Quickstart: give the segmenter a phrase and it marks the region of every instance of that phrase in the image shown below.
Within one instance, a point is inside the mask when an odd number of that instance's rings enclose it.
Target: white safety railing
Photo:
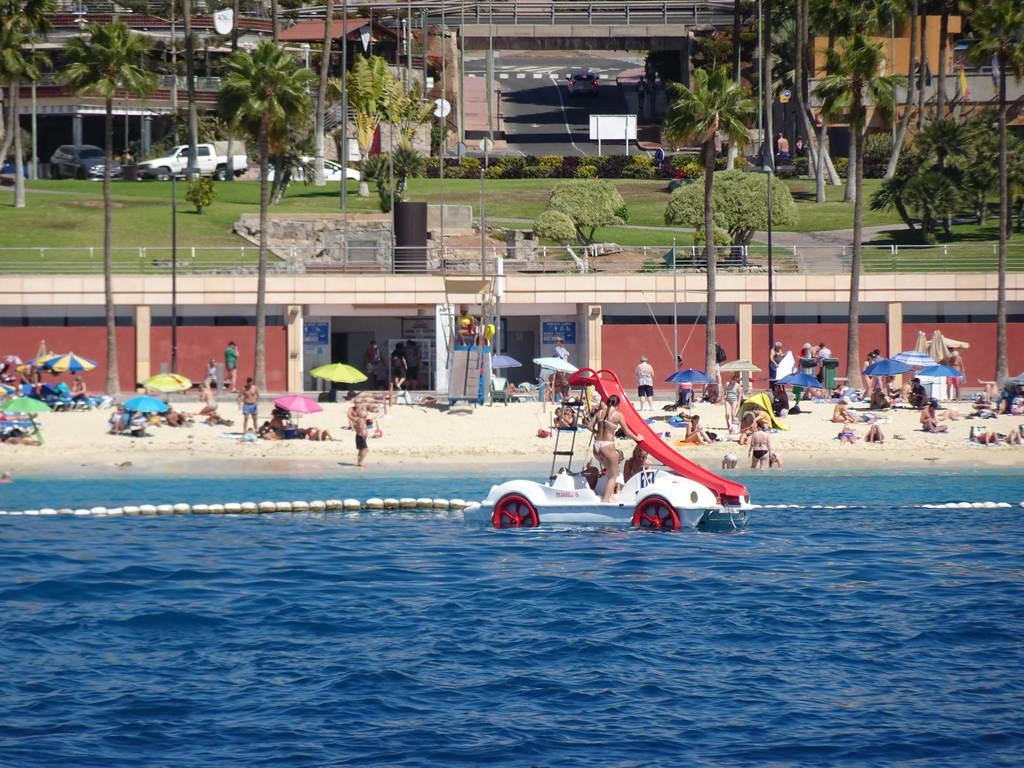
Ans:
[[[603,244],[581,247],[549,246],[526,240],[525,244],[488,247],[427,244],[421,247],[401,248],[382,241],[333,248],[318,246],[272,247],[268,271],[278,274],[382,273],[389,274],[477,274],[492,269],[496,257],[504,260],[505,273],[611,273],[628,274],[670,272],[674,261],[679,271],[700,272],[707,268],[701,246],[622,246]],[[158,247],[116,248],[112,250],[112,271],[116,274],[168,274],[175,270],[180,275],[254,274],[258,268],[259,248],[250,245],[234,247]],[[974,245],[906,246],[863,246],[862,256],[865,273],[994,273],[998,267],[998,246],[994,244]],[[770,262],[774,274],[849,274],[853,246],[847,244],[772,247],[771,254],[766,246],[723,246],[718,249],[719,271],[767,271]],[[33,248],[0,248],[0,275],[102,274],[104,267],[103,247],[37,247]],[[1007,270],[1024,272],[1024,244],[1007,245]]]

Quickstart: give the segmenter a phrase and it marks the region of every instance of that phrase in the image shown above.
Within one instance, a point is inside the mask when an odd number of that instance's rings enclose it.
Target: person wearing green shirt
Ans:
[[[237,362],[238,352],[236,342],[230,341],[224,353],[225,361],[225,368],[227,372],[228,379],[224,385],[225,389],[230,389],[231,392],[236,392]]]

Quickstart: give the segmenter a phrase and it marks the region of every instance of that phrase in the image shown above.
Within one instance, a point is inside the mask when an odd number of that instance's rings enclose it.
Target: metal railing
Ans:
[[[661,245],[635,246],[602,245],[570,248],[535,244],[488,247],[481,265],[481,247],[469,245],[403,249],[381,244],[328,248],[317,246],[272,247],[268,268],[271,274],[476,274],[492,269],[495,258],[503,258],[505,273],[634,274],[671,272],[673,247]],[[258,268],[258,247],[248,245],[235,247],[162,247],[116,248],[112,250],[112,272],[116,274],[170,274],[173,268],[180,275],[255,274]],[[992,273],[998,269],[998,250],[995,244],[978,245],[900,246],[864,246],[862,253],[865,273]],[[0,275],[50,275],[103,274],[103,248],[52,248],[0,248]],[[850,244],[806,246],[777,246],[772,249],[772,269],[775,274],[849,274],[851,253]],[[723,272],[766,272],[769,252],[766,246],[719,247],[718,269]],[[705,264],[701,246],[675,247],[675,264],[680,272],[704,272]],[[1008,245],[1007,270],[1024,273],[1024,244]]]

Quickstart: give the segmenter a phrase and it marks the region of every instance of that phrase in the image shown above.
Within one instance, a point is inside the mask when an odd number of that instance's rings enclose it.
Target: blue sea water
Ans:
[[[457,512],[408,512],[134,517],[0,516],[0,767],[52,766],[425,766],[592,767],[677,766],[1024,766],[1024,544],[1019,471],[916,473],[738,473],[762,507],[742,533],[652,533],[626,529],[574,528],[499,531],[464,524]],[[0,508],[418,496],[480,498],[494,479],[479,474],[370,474],[344,476],[166,478],[133,476],[25,477],[0,488]],[[961,501],[1009,502],[1011,507],[959,509],[921,506]]]

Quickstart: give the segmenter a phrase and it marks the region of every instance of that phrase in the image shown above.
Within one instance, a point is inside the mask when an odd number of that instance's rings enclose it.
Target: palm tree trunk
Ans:
[[[13,132],[14,184],[14,208],[25,208],[25,181],[23,171],[23,153],[21,137],[20,122],[16,117],[12,123]],[[10,97],[12,104],[12,111],[15,116],[19,115],[20,80],[10,91]]]
[[[821,203],[825,202],[825,198],[824,162],[828,156],[827,147],[827,138],[826,134],[827,128],[823,119],[818,129],[818,137],[817,141],[819,149],[816,166],[816,202]]]
[[[260,231],[256,315],[254,362],[254,382],[258,390],[262,392],[266,391],[265,340],[266,332],[266,275],[267,271],[269,188],[268,176],[269,154],[269,131],[265,117],[260,126],[258,138],[260,163]]]
[[[705,371],[712,376],[717,362],[716,350],[717,320],[716,273],[716,250],[714,242],[712,201],[713,179],[715,167],[715,139],[713,133],[703,144],[705,167],[705,185],[704,213],[706,276],[707,297],[706,302],[706,330]]]
[[[3,140],[0,146],[0,161],[6,158],[13,141],[14,132],[14,127],[18,126],[17,117],[15,110],[15,104],[12,95],[17,88],[16,84],[10,81],[7,85],[8,102],[8,124],[9,128],[6,132],[0,131],[0,136]],[[0,109],[0,114],[2,114],[2,109]]]
[[[999,59],[999,108],[998,121],[999,143],[999,191],[1000,202],[999,219],[997,305],[997,338],[995,380],[1000,381],[1008,375],[1006,286],[1007,282],[1007,246],[1009,218],[1009,210],[1007,128],[1008,107],[1006,97],[1006,72],[1008,65],[1007,57],[1001,52]]]
[[[854,167],[852,171],[856,187],[854,203],[853,237],[848,315],[847,363],[846,374],[849,382],[857,381],[860,374],[859,329],[860,284],[862,269],[863,187],[863,129],[860,120],[851,120],[856,126],[854,137]]]
[[[195,65],[194,39],[192,34],[191,13],[191,0],[183,0],[183,15],[185,36],[188,122],[188,169],[195,169],[198,165],[197,145],[198,137],[198,118],[195,77]],[[187,178],[191,175],[186,173]]]
[[[327,85],[330,74],[330,60],[333,30],[334,0],[327,0],[325,20],[325,30],[322,56],[320,66],[318,90],[315,117],[314,140],[316,152],[314,163],[314,186],[325,186],[324,169],[324,149],[325,143],[324,128],[327,94]],[[343,188],[347,182],[343,179],[341,183]]]
[[[900,119],[884,178],[892,178],[895,172],[905,134],[909,123],[911,102],[915,79],[916,50],[919,44],[917,30],[918,0],[913,0],[910,13],[909,65],[903,114]]]
[[[771,23],[773,7],[773,0],[766,0],[764,11],[764,50],[768,54],[763,56],[763,68],[762,73],[765,104],[763,106],[765,113],[765,136],[769,149],[766,157],[762,148],[762,165],[775,170],[773,111],[774,100],[772,96],[772,73],[771,54],[772,46],[771,31],[772,27]]]
[[[948,32],[949,12],[948,5],[944,1],[940,19],[939,46],[939,55],[937,78],[936,120],[945,120],[945,92],[946,66],[948,47]]]
[[[921,8],[920,19],[920,51],[921,51],[918,82],[917,104],[918,108],[917,121],[917,130],[920,131],[925,122],[924,109],[925,95],[925,72],[928,67],[926,43],[927,37],[927,16],[928,8]]]
[[[106,375],[106,395],[116,396],[120,391],[116,329],[116,317],[112,281],[112,208],[110,170],[113,159],[113,98],[109,96],[106,100],[104,131],[105,139],[105,164],[103,180],[104,220],[104,285],[107,340]]]
[[[856,156],[858,143],[855,129],[854,129],[851,123],[850,129],[851,133],[850,141],[851,139],[847,168],[847,176],[843,202],[847,203],[856,201],[857,191],[854,169],[857,160]]]

